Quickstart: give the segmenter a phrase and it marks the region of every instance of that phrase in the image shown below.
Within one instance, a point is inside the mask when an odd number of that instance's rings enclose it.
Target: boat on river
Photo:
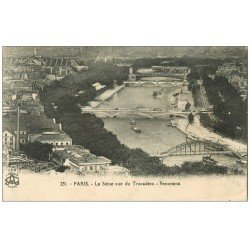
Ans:
[[[162,89],[154,91],[153,93],[153,97],[157,97],[157,96],[161,95],[161,93],[164,89],[163,87]]]
[[[130,119],[130,124],[132,125],[136,125],[136,121],[134,119]]]
[[[136,127],[131,127],[131,129],[137,133],[141,133],[141,129],[140,129]]]
[[[178,125],[176,121],[175,120],[171,120],[171,126],[174,127],[178,127]]]
[[[187,134],[187,138],[191,140],[199,140],[200,138],[193,134],[189,134],[188,136]]]

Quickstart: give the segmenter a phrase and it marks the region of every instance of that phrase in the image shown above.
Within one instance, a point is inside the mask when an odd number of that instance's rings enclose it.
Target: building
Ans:
[[[106,87],[106,86],[101,84],[98,82],[95,83],[91,85],[95,88],[96,91],[104,90]]]
[[[183,66],[174,67],[176,66],[153,66],[150,68],[139,68],[137,71],[137,76],[139,77],[143,77],[158,76],[158,77],[162,76],[175,78],[182,79],[182,80],[186,78],[186,76],[190,71],[191,70],[187,67]]]
[[[14,79],[6,81],[5,81],[3,85],[4,85],[4,89],[7,89],[17,91],[23,91],[28,92],[33,90],[32,88],[32,84],[29,82],[22,79]]]
[[[104,170],[106,167],[110,166],[111,162],[110,160],[104,157],[100,156],[96,156],[93,154],[91,154],[89,150],[79,145],[74,145],[70,146],[67,146],[55,148],[55,150],[53,154],[53,161],[59,164],[64,164],[62,165],[67,166],[76,171],[78,171],[88,173],[97,173]]]
[[[183,101],[179,100],[178,103],[178,107],[177,107],[179,111],[185,111],[186,110],[186,106],[188,102],[189,101],[184,100],[186,101]]]
[[[236,74],[240,74],[240,72],[241,72],[239,67],[238,67],[233,63],[225,63],[222,65],[218,66],[218,70],[217,68],[216,75],[218,76],[222,76],[228,78],[229,78],[233,75]]]
[[[15,149],[16,140],[16,136],[15,135],[12,131],[6,130],[4,130],[3,133],[3,147],[6,147],[10,149]]]
[[[3,166],[6,167],[17,167],[17,168],[26,166],[30,164],[30,160],[26,155],[22,154],[20,155],[15,152],[10,153],[8,149],[7,151],[5,147],[5,150],[3,152]]]
[[[229,78],[229,80],[230,84],[237,89],[242,88],[240,87],[245,87],[246,82],[244,78],[245,77],[240,76],[236,74],[235,74],[233,75]]]
[[[15,129],[14,131],[9,129],[5,129],[4,131],[3,129],[3,146],[9,148],[11,150],[16,150],[16,148],[17,132]],[[20,143],[23,144],[27,143],[28,141],[28,137],[27,130],[24,130],[24,128],[21,128],[20,131]]]
[[[62,131],[52,131],[48,132],[44,132],[34,140],[43,143],[47,143],[57,147],[57,146],[72,145],[72,139]]]
[[[55,119],[47,118],[45,114],[39,115],[39,116],[31,114],[22,114],[20,117],[20,144],[24,144],[28,142],[33,142],[44,133],[48,132],[52,133],[52,132],[66,135],[62,130],[61,125],[56,123]],[[9,114],[3,116],[3,146],[8,147],[9,149],[16,150],[17,126],[17,116],[14,111],[13,113]]]
[[[153,69],[147,68],[141,68],[137,70],[137,74],[141,76],[154,76],[155,75],[155,71]]]
[[[136,79],[136,74],[133,73],[133,67],[129,67],[129,71],[128,80],[131,81],[135,81]]]
[[[8,116],[3,116],[3,135],[2,133],[3,139],[3,147],[7,147],[10,150],[15,150],[19,149],[19,145],[20,143],[23,144],[27,143],[28,139],[27,130],[25,123],[24,123],[19,120],[19,127],[18,124],[18,120],[16,115],[6,115]],[[19,143],[18,142],[18,136],[19,138]],[[19,134],[18,132],[19,130]]]

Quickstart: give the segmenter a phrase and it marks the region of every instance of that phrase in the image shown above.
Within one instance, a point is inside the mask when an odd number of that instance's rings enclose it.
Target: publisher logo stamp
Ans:
[[[18,172],[14,170],[16,169],[11,169],[7,175],[6,176],[5,181],[5,185],[6,185],[10,188],[14,188],[18,186],[20,183],[18,173]]]

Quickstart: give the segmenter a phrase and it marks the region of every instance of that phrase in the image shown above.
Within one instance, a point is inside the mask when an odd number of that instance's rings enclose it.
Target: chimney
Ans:
[[[56,124],[56,119],[54,117],[53,120],[54,124]]]
[[[62,124],[61,123],[57,124],[59,125],[59,129],[62,130]]]
[[[18,103],[17,116],[17,136],[16,145],[16,149],[18,152],[19,155],[20,147],[20,107]]]

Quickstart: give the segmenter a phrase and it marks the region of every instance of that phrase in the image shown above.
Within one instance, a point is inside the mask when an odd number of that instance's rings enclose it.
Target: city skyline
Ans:
[[[98,57],[132,58],[149,57],[154,57],[158,56],[163,57],[200,57],[217,58],[236,57],[234,58],[243,57],[247,58],[247,46],[178,46],[109,46],[27,46],[19,47],[12,46],[8,47],[3,47],[3,51],[5,56],[14,56],[19,57],[24,56],[28,56],[34,53],[35,49],[38,56],[53,56],[58,57],[62,56],[77,57],[81,57],[91,59]]]

